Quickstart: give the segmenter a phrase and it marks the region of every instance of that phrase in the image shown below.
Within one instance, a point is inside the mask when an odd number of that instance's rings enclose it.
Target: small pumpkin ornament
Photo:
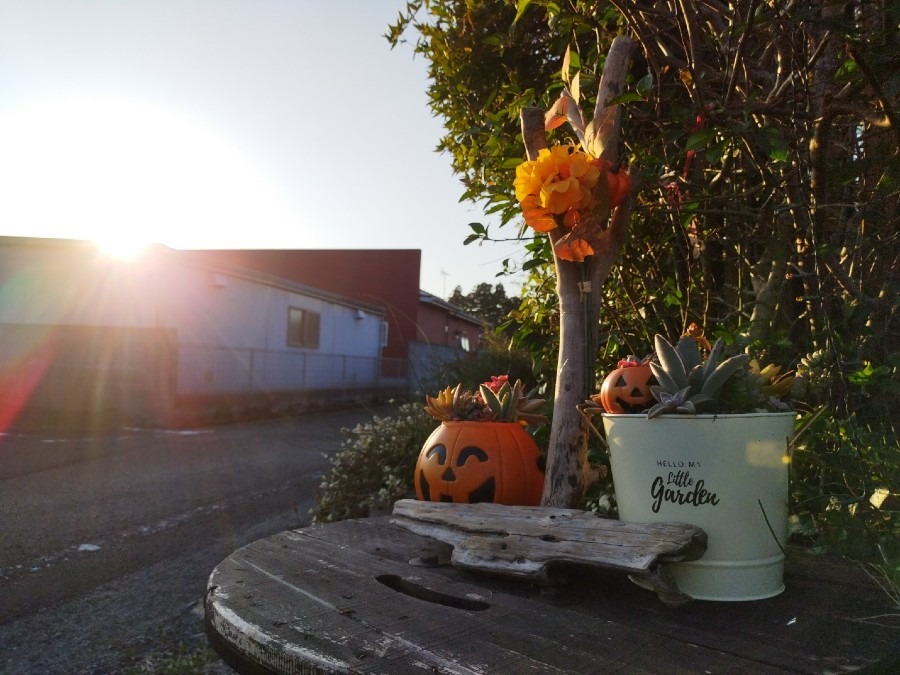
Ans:
[[[646,409],[654,399],[650,390],[650,385],[653,380],[653,374],[649,365],[650,357],[640,360],[633,356],[619,361],[616,368],[605,378],[601,386],[600,393],[594,395],[590,398],[608,413],[620,414],[625,413],[638,413]]]
[[[536,506],[540,504],[544,482],[543,461],[539,448],[529,433],[517,422],[445,421],[430,436],[422,448],[415,469],[415,487],[418,500],[463,503],[490,502],[499,504]]]

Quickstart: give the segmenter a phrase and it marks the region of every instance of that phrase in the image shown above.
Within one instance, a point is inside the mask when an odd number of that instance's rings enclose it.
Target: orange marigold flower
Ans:
[[[537,161],[527,161],[518,165],[516,169],[516,176],[514,183],[517,201],[522,202],[529,197],[536,196],[540,191],[543,181],[542,177],[536,172],[537,166]]]
[[[577,208],[590,197],[590,193],[583,191],[578,179],[570,178],[560,181],[548,182],[541,188],[540,199],[541,205],[551,213],[561,214],[573,208]]]
[[[524,162],[517,167],[514,184],[517,198],[521,203],[526,223],[538,232],[546,232],[556,228],[554,215],[563,214],[575,209],[591,208],[594,199],[593,192],[603,171],[588,155],[570,146],[555,146],[540,150],[537,159]]]

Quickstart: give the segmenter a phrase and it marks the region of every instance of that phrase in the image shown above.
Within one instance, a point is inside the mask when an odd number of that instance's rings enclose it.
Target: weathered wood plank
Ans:
[[[451,566],[432,568],[413,567],[407,563],[434,544],[381,518],[338,523],[270,536],[237,551],[220,564],[210,577],[206,605],[208,630],[213,643],[240,672],[459,673],[694,673],[701,672],[796,673],[846,672],[896,659],[900,626],[890,623],[890,601],[862,571],[838,560],[828,564],[844,568],[844,573],[818,578],[819,559],[797,554],[788,555],[785,594],[769,600],[750,603],[695,603],[674,612],[620,575],[579,569],[568,584],[548,591],[486,575],[472,575]]]
[[[392,522],[409,530],[453,545],[452,564],[464,569],[487,572],[525,579],[538,583],[552,583],[554,569],[560,566],[579,565],[606,568],[642,577],[653,587],[667,604],[682,604],[690,599],[678,592],[673,580],[660,568],[663,563],[698,559],[706,549],[706,536],[702,529],[690,525],[667,523],[640,524],[600,518],[585,511],[550,507],[505,506],[485,503],[473,504],[455,504],[401,500],[394,505]]]

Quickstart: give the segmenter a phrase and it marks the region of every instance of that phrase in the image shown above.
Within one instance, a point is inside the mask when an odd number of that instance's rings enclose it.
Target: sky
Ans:
[[[405,5],[405,0],[0,0],[0,235],[92,239],[108,244],[161,243],[176,248],[421,248],[420,287],[444,298],[458,285],[468,294],[479,282],[503,283],[510,296],[518,291],[516,278],[495,278],[503,259],[522,260],[522,245],[515,242],[462,245],[472,221],[490,223],[478,205],[458,203],[463,188],[450,169],[450,158],[434,151],[444,130],[427,106],[427,62],[404,44],[392,50],[383,35]],[[500,232],[513,236],[512,224]]]

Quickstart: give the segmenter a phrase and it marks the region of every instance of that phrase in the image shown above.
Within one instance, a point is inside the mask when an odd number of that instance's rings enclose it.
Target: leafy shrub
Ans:
[[[351,429],[341,429],[345,437],[341,451],[332,458],[332,466],[320,485],[320,493],[313,511],[313,522],[320,523],[367,516],[376,511],[389,509],[396,500],[413,495],[413,474],[418,454],[436,424],[420,403],[406,403],[399,406],[394,415],[382,417],[375,416],[368,422]]]
[[[537,377],[531,353],[523,349],[511,348],[502,334],[495,331],[484,334],[478,351],[462,359],[443,364],[438,373],[441,387],[453,384],[460,383],[467,389],[476,389],[479,384],[490,379],[491,375],[507,375],[512,383],[520,379],[529,393],[537,383]]]
[[[797,535],[819,550],[840,554],[872,563],[895,589],[900,586],[900,450],[893,413],[900,398],[900,355],[891,355],[882,363],[858,362],[853,371],[825,351],[807,356],[801,365],[808,375],[813,395],[824,397],[830,414],[817,418],[807,435],[795,449],[791,485]]]
[[[439,145],[465,188],[462,199],[485,204],[487,223],[472,223],[468,242],[494,240],[503,224],[519,225],[521,211],[515,197],[513,168],[523,157],[519,114],[524,105],[550,109],[562,85],[560,67],[579,72],[581,93],[594,91],[613,35],[629,33],[638,44],[632,76],[620,101],[626,124],[622,153],[630,173],[641,180],[626,243],[602,292],[598,377],[621,357],[648,354],[654,333],[676,335],[693,321],[737,348],[750,348],[768,361],[797,370],[804,353],[813,369],[816,404],[826,406],[794,453],[791,506],[809,542],[819,549],[876,562],[894,583],[900,583],[900,455],[895,412],[900,401],[900,333],[897,216],[900,199],[900,174],[894,126],[879,113],[896,105],[896,24],[882,20],[891,2],[848,3],[841,1],[755,4],[754,21],[726,6],[705,5],[711,20],[697,22],[673,0],[659,0],[648,13],[641,3],[562,3],[552,0],[511,3],[505,0],[410,0],[386,36],[393,46],[405,41],[429,63],[428,99],[446,132]],[[523,239],[525,280],[520,306],[504,329],[544,367],[542,383],[552,379],[559,335],[548,238],[539,236]],[[602,490],[589,495],[588,508],[606,510]],[[550,142],[571,140],[564,125],[550,136]],[[723,67],[722,53],[735,59]]]

